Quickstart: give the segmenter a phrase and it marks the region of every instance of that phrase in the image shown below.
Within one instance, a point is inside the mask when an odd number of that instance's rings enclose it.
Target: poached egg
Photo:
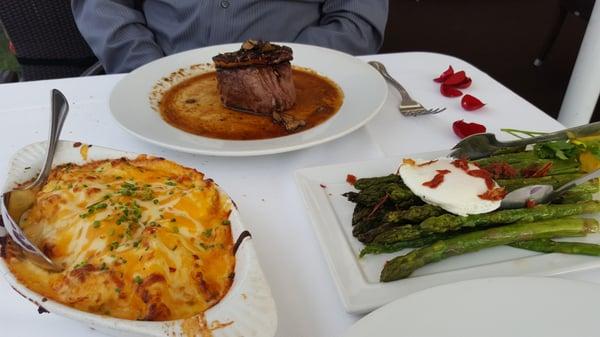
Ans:
[[[441,158],[433,161],[405,159],[399,170],[399,174],[408,188],[426,203],[438,206],[451,213],[464,216],[491,212],[500,207],[501,200],[491,200],[481,197],[487,192],[500,186],[490,178],[486,179],[478,176],[476,171],[481,171],[479,167],[465,161],[457,161],[447,158]]]

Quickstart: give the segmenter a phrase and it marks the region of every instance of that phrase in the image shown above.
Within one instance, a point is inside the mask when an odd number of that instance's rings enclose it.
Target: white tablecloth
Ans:
[[[444,106],[449,108],[440,115],[406,119],[395,110],[399,101],[396,93],[392,91],[381,113],[365,127],[341,139],[312,148],[284,154],[244,158],[224,158],[185,154],[164,149],[141,141],[122,130],[110,116],[108,102],[110,91],[123,75],[116,75],[0,85],[0,180],[4,180],[8,158],[19,148],[33,142],[46,139],[49,115],[49,93],[51,88],[60,89],[70,101],[71,109],[61,138],[126,150],[159,155],[199,169],[214,179],[236,200],[243,218],[253,234],[259,258],[272,290],[278,308],[279,324],[277,337],[338,337],[360,317],[348,314],[344,311],[294,182],[292,173],[297,169],[312,166],[366,160],[386,156],[446,149],[458,141],[451,129],[451,123],[458,119],[480,122],[493,132],[505,127],[544,131],[560,129],[561,125],[481,71],[463,61],[444,55],[425,53],[402,53],[362,57],[366,60],[375,59],[386,64],[390,73],[406,86],[416,99],[429,106]],[[14,292],[0,279],[0,336],[102,336],[76,322],[51,314],[38,315],[35,307]],[[478,97],[488,104],[485,108],[474,112],[465,112],[460,106],[460,99],[445,98],[439,92],[439,85],[431,81],[450,64],[457,70],[464,69],[473,79],[473,86],[465,91]],[[600,271],[588,271],[566,276],[574,279],[600,281]]]

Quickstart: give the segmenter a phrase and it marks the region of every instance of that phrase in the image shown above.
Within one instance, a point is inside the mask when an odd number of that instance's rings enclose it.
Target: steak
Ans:
[[[291,48],[262,41],[249,40],[244,42],[238,51],[220,54],[213,58],[217,72],[217,80],[222,104],[229,109],[273,117],[273,121],[284,126],[289,132],[305,125],[304,121],[296,119],[290,113],[284,113],[295,105],[296,95],[292,74],[292,70],[290,62],[293,58],[293,53]]]

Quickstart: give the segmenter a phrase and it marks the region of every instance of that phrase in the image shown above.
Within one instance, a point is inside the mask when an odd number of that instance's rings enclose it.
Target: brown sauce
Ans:
[[[216,72],[209,72],[188,79],[176,85],[165,93],[160,102],[160,112],[164,120],[173,126],[187,132],[206,137],[231,140],[250,140],[274,138],[291,134],[280,125],[275,123],[270,116],[261,116],[227,109],[222,105],[217,87]],[[297,97],[295,106],[285,112],[305,121],[306,125],[292,132],[293,133],[304,131],[320,124],[332,117],[341,107],[343,100],[343,92],[334,82],[311,71],[294,68],[293,73]]]

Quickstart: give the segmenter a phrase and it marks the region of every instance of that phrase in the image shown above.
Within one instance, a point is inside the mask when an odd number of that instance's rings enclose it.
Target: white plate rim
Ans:
[[[399,315],[399,311],[413,310],[417,313],[421,310],[415,310],[414,305],[431,305],[436,302],[426,300],[434,296],[446,293],[452,298],[468,291],[484,289],[490,293],[490,297],[498,296],[493,292],[499,289],[518,293],[517,297],[524,298],[528,296],[528,290],[550,292],[550,296],[557,296],[548,290],[565,287],[581,292],[585,292],[585,297],[592,293],[596,298],[600,298],[600,285],[590,282],[550,277],[536,277],[524,276],[508,277],[479,278],[441,285],[419,291],[397,299],[365,316],[355,323],[344,333],[343,337],[366,337],[361,331],[368,330],[375,331],[374,326],[381,328],[382,319],[378,317],[392,314],[400,319],[394,322],[394,325],[401,325],[404,318]],[[507,319],[507,315],[511,317],[528,314],[521,312],[519,305],[515,302],[515,310],[507,312],[498,312],[498,315],[504,315],[503,319]],[[450,326],[444,325],[449,334],[445,336],[475,337],[457,331],[457,326]],[[544,310],[553,310],[553,308],[541,307],[534,302],[526,301],[528,303],[533,303],[542,314]],[[414,336],[408,330],[405,335],[400,330],[394,333],[394,336]],[[429,324],[436,325],[436,316],[426,318]],[[471,323],[461,322],[465,324],[478,325],[478,321],[470,321],[470,317],[466,316],[463,318]],[[462,296],[461,308],[469,302],[469,298]],[[568,307],[574,312],[569,317],[576,316],[578,308]],[[532,324],[541,324],[541,322],[531,320]],[[562,321],[557,323],[568,325],[569,322]],[[418,319],[413,316],[407,319]],[[485,328],[489,329],[489,321]],[[515,327],[518,331],[523,327]],[[429,335],[424,331],[422,335]],[[495,305],[492,301],[489,306]],[[459,321],[455,325],[461,325]],[[481,324],[485,325],[486,321]]]
[[[125,75],[112,89],[109,98],[109,109],[113,118],[121,128],[132,135],[152,144],[181,152],[217,156],[256,156],[274,154],[294,151],[322,144],[345,136],[357,130],[372,120],[383,107],[388,98],[388,86],[384,79],[377,71],[361,60],[353,56],[343,52],[323,47],[296,43],[275,42],[281,44],[285,44],[295,50],[308,48],[323,53],[334,55],[350,62],[368,72],[377,85],[381,92],[377,105],[358,123],[346,128],[342,131],[310,141],[297,142],[289,145],[269,148],[246,150],[214,150],[190,147],[159,141],[128,128],[120,119],[117,112],[119,108],[117,96],[124,90],[132,79],[143,74],[154,67],[166,63],[175,58],[187,55],[201,55],[206,51],[215,49],[225,51],[239,49],[239,43],[224,44],[194,49],[170,55],[144,65]],[[335,117],[342,111],[349,96],[344,92],[344,104],[338,113],[323,123],[311,129],[287,136],[269,139],[265,141],[276,140],[306,134],[334,121]],[[164,77],[175,70],[189,66],[188,64],[179,64],[170,66],[171,71],[165,71]],[[209,138],[194,135],[178,130],[191,138],[196,137],[209,141],[215,141]],[[311,68],[310,64],[299,64],[298,66]],[[246,143],[253,142],[260,144],[261,140],[246,141]],[[328,73],[322,74],[336,81]],[[165,122],[164,122],[166,127],[176,129]],[[236,142],[234,141],[215,140],[219,142]]]

